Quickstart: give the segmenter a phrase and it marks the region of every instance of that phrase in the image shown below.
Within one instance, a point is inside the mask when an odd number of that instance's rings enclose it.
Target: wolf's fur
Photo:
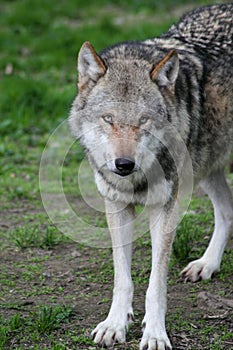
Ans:
[[[134,205],[140,203],[148,207],[150,218],[150,227],[152,243],[152,268],[150,281],[146,296],[146,311],[143,323],[144,331],[139,349],[158,350],[170,349],[171,345],[167,336],[165,328],[167,264],[177,222],[176,207],[179,195],[179,182],[185,180],[182,170],[191,161],[195,183],[200,182],[213,202],[215,214],[215,227],[213,236],[203,257],[189,264],[182,272],[186,278],[196,282],[199,278],[208,279],[214,272],[219,270],[223,252],[233,224],[233,205],[232,196],[225,179],[223,168],[232,151],[233,133],[233,3],[199,8],[184,16],[180,22],[159,38],[138,42],[121,43],[104,50],[98,55],[89,43],[84,43],[80,51],[78,63],[79,79],[79,93],[73,104],[70,116],[71,130],[85,148],[91,165],[94,171],[97,187],[105,198],[107,218],[112,239],[115,275],[113,299],[110,311],[106,320],[98,325],[93,332],[95,342],[108,346],[116,341],[123,342],[125,338],[125,332],[132,317],[133,286],[131,276],[131,244],[133,233]],[[163,211],[155,224],[154,220],[159,205]]]

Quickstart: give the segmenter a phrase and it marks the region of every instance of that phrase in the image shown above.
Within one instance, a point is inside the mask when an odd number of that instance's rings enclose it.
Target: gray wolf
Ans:
[[[190,263],[182,272],[185,278],[192,281],[211,278],[214,272],[219,271],[222,256],[233,225],[233,204],[232,195],[226,181],[223,169],[232,151],[233,133],[233,4],[223,4],[199,8],[183,16],[179,23],[174,25],[161,37],[140,42],[124,42],[108,48],[97,54],[89,41],[83,44],[78,56],[79,92],[73,103],[69,120],[71,131],[84,147],[93,170],[98,189],[105,199],[107,220],[112,240],[114,264],[114,286],[112,304],[107,318],[96,327],[92,333],[95,343],[105,346],[110,346],[116,342],[124,342],[128,326],[132,319],[133,283],[131,277],[131,261],[134,214],[135,204],[141,204],[148,208],[152,246],[152,268],[145,303],[145,316],[143,320],[143,334],[140,344],[140,350],[163,350],[172,348],[165,327],[166,299],[166,282],[169,257],[177,223],[180,200],[179,188],[186,186],[193,180],[195,186],[199,182],[210,198],[214,206],[215,226],[212,238],[206,251],[201,258]],[[192,173],[185,170],[191,159]]]

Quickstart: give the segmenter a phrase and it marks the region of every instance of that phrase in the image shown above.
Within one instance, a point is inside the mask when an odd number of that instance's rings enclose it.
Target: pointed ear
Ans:
[[[81,48],[78,57],[78,66],[79,80],[78,84],[79,90],[81,90],[85,88],[88,84],[91,81],[96,83],[99,78],[104,75],[106,71],[106,67],[104,63],[100,57],[97,54],[92,46],[89,42],[84,42],[84,43]]]
[[[159,86],[164,87],[173,87],[177,78],[179,70],[179,60],[177,52],[175,50],[171,50],[152,70],[150,74],[153,81],[157,82]]]

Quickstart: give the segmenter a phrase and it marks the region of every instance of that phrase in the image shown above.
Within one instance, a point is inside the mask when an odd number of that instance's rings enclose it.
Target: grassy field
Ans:
[[[89,247],[81,232],[75,242],[59,230],[43,208],[40,191],[39,174],[41,155],[51,134],[67,118],[71,103],[76,93],[76,57],[82,43],[88,40],[99,50],[118,41],[143,39],[161,34],[184,12],[201,4],[215,3],[212,1],[164,1],[115,0],[110,2],[106,0],[95,1],[73,0],[68,1],[24,0],[2,0],[0,4],[0,205],[0,349],[20,350],[33,349],[42,350],[97,349],[89,336],[91,331],[106,315],[110,304],[113,276],[111,250],[108,246],[104,249]],[[233,348],[232,308],[229,301],[232,297],[233,255],[229,245],[224,256],[221,272],[210,282],[201,282],[197,284],[185,283],[179,278],[179,271],[190,261],[203,253],[213,229],[213,211],[209,200],[199,191],[194,196],[186,216],[180,224],[170,263],[167,322],[169,334],[175,349],[210,350],[229,350]],[[63,189],[71,207],[81,216],[82,222],[93,225],[96,230],[107,227],[104,214],[85,206],[78,183],[78,168],[83,162],[83,152],[79,145],[71,142],[62,164]],[[150,238],[145,234],[134,242],[133,278],[135,283],[135,321],[129,332],[126,345],[116,345],[114,349],[137,349],[141,335],[140,326],[144,310],[144,297],[150,271]],[[85,165],[83,174],[87,189],[92,188],[92,180],[86,176]],[[233,176],[229,173],[228,180],[233,185]],[[56,193],[57,188],[50,187],[48,191]],[[57,176],[53,172],[48,175],[53,179]],[[64,142],[62,138],[55,140],[58,144]]]

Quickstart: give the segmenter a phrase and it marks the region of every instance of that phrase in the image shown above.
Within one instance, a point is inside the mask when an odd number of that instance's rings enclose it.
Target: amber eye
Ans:
[[[146,124],[149,119],[149,117],[145,116],[141,116],[141,118],[139,120],[139,124],[141,125]]]
[[[103,116],[102,117],[102,118],[106,123],[113,124],[113,119],[112,115],[108,114]]]

